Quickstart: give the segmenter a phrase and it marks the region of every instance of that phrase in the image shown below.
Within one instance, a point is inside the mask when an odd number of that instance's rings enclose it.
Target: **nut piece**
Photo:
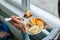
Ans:
[[[29,11],[27,11],[24,15],[25,18],[28,18],[32,16],[31,12]]]

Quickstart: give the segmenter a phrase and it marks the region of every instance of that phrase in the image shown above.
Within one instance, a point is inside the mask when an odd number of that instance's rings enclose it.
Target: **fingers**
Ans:
[[[22,21],[22,18],[17,18],[17,20]]]
[[[22,21],[22,18],[18,17],[17,17],[13,15],[14,16],[11,16],[12,19],[16,18],[18,20]]]
[[[7,36],[10,36],[12,34],[5,32],[3,33]]]
[[[10,33],[4,32],[0,32],[0,38],[3,38],[5,36],[10,36]]]
[[[0,32],[0,38],[2,38],[7,35],[3,32]]]
[[[11,21],[12,25],[19,29],[21,29],[21,31],[25,32],[26,31],[25,26],[23,23],[20,23],[18,24],[13,21]]]
[[[15,23],[17,22],[11,21],[11,24],[17,28],[19,28],[19,24]]]
[[[23,28],[24,26],[24,24],[20,22],[19,24],[13,21],[11,21],[12,25],[19,29]]]
[[[15,16],[11,16],[12,20],[16,22],[16,23],[20,23],[22,20],[22,18],[18,18]]]
[[[15,26],[17,28],[22,30],[23,32],[26,31],[24,23],[20,20],[22,19],[15,17],[17,16],[13,16],[10,18],[12,18],[11,22],[13,26]]]
[[[50,25],[46,23],[44,23],[44,28],[46,29],[50,27]]]
[[[17,23],[19,23],[19,22],[16,17],[17,16],[14,16],[10,17],[13,18],[11,19]]]

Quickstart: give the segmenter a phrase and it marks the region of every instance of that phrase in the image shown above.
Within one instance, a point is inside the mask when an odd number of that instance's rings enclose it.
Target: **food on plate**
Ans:
[[[43,22],[38,18],[31,18],[26,24],[26,25],[28,29],[28,33],[32,35],[40,33],[43,27]]]
[[[36,25],[36,19],[34,18],[33,17],[30,21],[30,23]]]
[[[39,33],[40,30],[38,26],[36,25],[33,26],[28,30],[30,34],[35,34]]]
[[[37,19],[36,24],[37,25],[40,27],[42,26],[42,21]]]
[[[31,12],[29,11],[27,11],[24,15],[25,18],[28,18],[32,16]]]
[[[30,21],[31,24],[39,26],[42,26],[42,21],[40,19],[36,18],[31,18]]]

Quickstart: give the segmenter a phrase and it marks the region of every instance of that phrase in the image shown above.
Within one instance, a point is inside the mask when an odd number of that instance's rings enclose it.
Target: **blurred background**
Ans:
[[[60,0],[0,0],[0,21],[5,23],[7,26],[9,28],[10,32],[12,34],[12,37],[15,40],[16,37],[16,40],[22,40],[22,37],[21,37],[21,31],[14,27],[11,23],[4,20],[5,18],[10,18],[10,16],[12,16],[12,15],[16,15],[16,16],[23,17],[24,14],[27,10],[30,10],[33,16],[33,17],[39,17],[39,18],[42,18],[44,21],[46,21],[50,26],[51,28],[46,31],[49,31],[50,34],[48,35],[43,34],[42,36],[41,33],[40,34],[41,36],[38,35],[35,35],[35,36],[31,36],[31,38],[33,38],[34,40],[37,40],[38,39],[38,40],[57,40],[58,36],[60,34]],[[14,38],[13,37],[14,37]],[[39,38],[40,37],[40,38]],[[59,38],[60,38],[60,37]],[[12,40],[12,39],[11,40]],[[59,40],[60,40],[60,39]]]

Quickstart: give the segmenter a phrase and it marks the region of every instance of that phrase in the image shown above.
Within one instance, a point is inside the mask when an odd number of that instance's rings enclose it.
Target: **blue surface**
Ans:
[[[3,22],[1,24],[1,29],[6,32],[9,32],[9,29],[7,25]]]
[[[3,22],[1,22],[0,28],[0,32],[3,31],[9,33],[9,29],[7,25]],[[0,38],[2,40],[8,40],[8,36],[4,36],[3,38]]]

